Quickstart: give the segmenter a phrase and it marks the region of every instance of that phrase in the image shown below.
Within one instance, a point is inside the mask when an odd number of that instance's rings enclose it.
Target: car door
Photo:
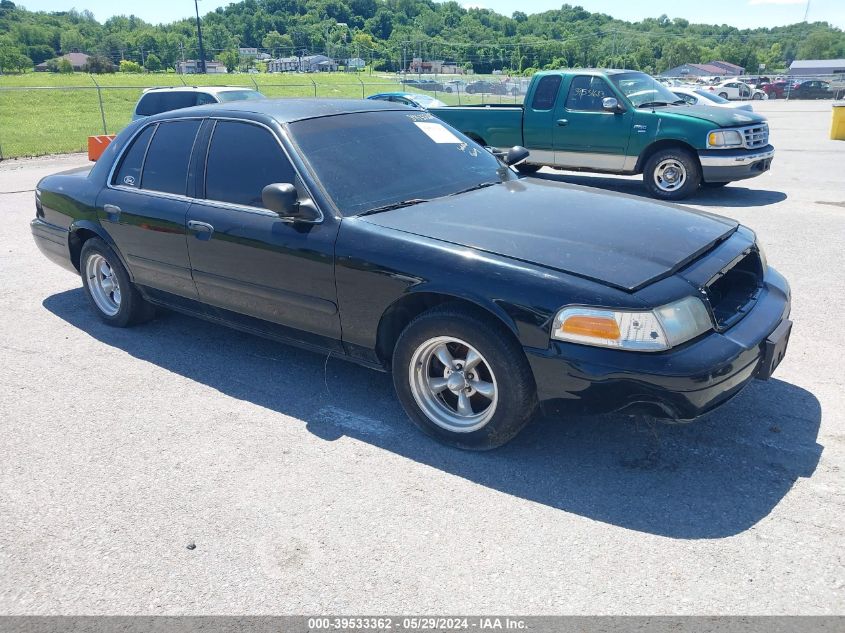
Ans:
[[[186,191],[190,161],[201,119],[183,119],[151,123],[138,132],[116,164],[107,186],[97,198],[97,212],[99,221],[114,241],[128,266],[135,282],[146,287],[194,299],[197,294],[191,275],[186,242],[186,215],[191,202]]]
[[[746,84],[741,82],[737,82],[738,95],[739,99],[744,100],[750,99],[752,95],[751,87]]]
[[[555,147],[554,136],[559,133],[556,121],[558,117],[555,110],[562,81],[562,76],[558,74],[542,76],[538,81],[533,93],[531,101],[523,117],[523,140],[525,147],[531,151],[531,161],[551,165],[555,163]]]
[[[603,109],[603,99],[609,97],[620,99],[608,82],[602,77],[586,75],[577,75],[570,80],[565,100],[559,105],[554,137],[555,153],[555,164],[564,167],[593,169],[599,171],[621,171],[624,166],[633,116],[630,110],[611,112]]]
[[[216,308],[220,317],[308,344],[340,350],[341,335],[334,279],[334,244],[338,228],[338,221],[329,215],[315,223],[293,221],[265,208],[262,201],[262,188],[273,183],[290,183],[296,186],[301,200],[310,197],[304,181],[299,177],[274,131],[260,124],[246,121],[221,119],[212,121],[204,171],[199,177],[197,198],[187,214],[188,248],[193,276],[201,301]]]

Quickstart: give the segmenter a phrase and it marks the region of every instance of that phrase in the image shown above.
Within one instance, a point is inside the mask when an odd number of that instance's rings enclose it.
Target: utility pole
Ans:
[[[198,0],[195,0],[196,19],[198,35],[199,53],[199,58],[197,68],[197,72],[204,75],[206,72],[205,56],[203,44],[200,19],[198,9]]]

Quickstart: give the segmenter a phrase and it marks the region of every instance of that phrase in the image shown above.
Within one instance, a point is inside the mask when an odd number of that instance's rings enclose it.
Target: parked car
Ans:
[[[133,114],[133,120],[142,118],[168,111],[205,104],[246,100],[261,99],[265,96],[256,90],[240,87],[195,87],[180,86],[171,87],[150,88],[144,91],[136,105]]]
[[[709,88],[709,91],[726,100],[759,100],[769,98],[764,90],[754,88],[744,82],[736,80],[727,80]]]
[[[775,149],[768,143],[768,127],[765,118],[755,113],[697,105],[691,107],[655,79],[641,72],[631,70],[549,70],[534,75],[523,104],[464,106],[429,109],[433,114],[483,145],[502,149],[523,144],[532,154],[519,168],[524,173],[534,173],[544,165],[564,169],[622,174],[643,174],[644,183],[651,195],[660,199],[679,200],[693,193],[703,183],[707,186],[722,186],[728,182],[756,176],[769,170]]]
[[[832,99],[834,95],[830,83],[825,81],[817,80],[803,80],[792,83],[788,93],[788,98],[793,99]]]
[[[770,99],[778,99],[786,97],[787,90],[790,85],[788,81],[782,80],[781,80],[760,84],[759,88],[763,90]]]
[[[431,107],[446,107],[445,103],[431,96],[416,93],[394,92],[388,93],[379,93],[367,97],[367,99],[374,100],[387,101],[424,109]]]
[[[405,87],[414,87],[418,89],[430,91],[452,92],[453,90],[451,86],[431,79],[410,79],[401,81]]]
[[[471,94],[477,94],[486,93],[498,95],[504,95],[508,93],[507,88],[502,82],[494,82],[483,80],[477,80],[466,85],[465,92]]]
[[[50,259],[78,275],[94,312],[108,325],[122,327],[152,318],[160,305],[392,373],[397,396],[412,420],[426,433],[461,448],[489,449],[509,441],[532,419],[541,401],[562,399],[592,411],[630,409],[683,419],[693,418],[729,400],[754,378],[769,378],[785,352],[791,327],[789,286],[767,263],[752,231],[729,219],[633,197],[519,177],[508,168],[526,157],[525,148],[511,148],[503,161],[429,114],[374,100],[288,100],[221,103],[166,113],[134,122],[121,132],[92,169],[48,176],[37,185],[32,230],[37,246]]]
[[[690,105],[699,105],[728,108],[739,110],[753,111],[753,106],[749,103],[742,103],[732,102],[702,88],[680,87],[674,87],[670,89],[675,95]]]

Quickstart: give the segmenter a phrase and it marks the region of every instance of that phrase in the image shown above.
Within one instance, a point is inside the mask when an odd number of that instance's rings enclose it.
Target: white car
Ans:
[[[764,91],[753,88],[744,82],[736,80],[726,80],[714,86],[709,87],[708,90],[720,97],[727,100],[761,100],[769,98]]]
[[[675,87],[671,89],[673,93],[690,105],[703,105],[750,111],[754,111],[750,103],[737,103],[729,101],[706,89],[699,87]]]

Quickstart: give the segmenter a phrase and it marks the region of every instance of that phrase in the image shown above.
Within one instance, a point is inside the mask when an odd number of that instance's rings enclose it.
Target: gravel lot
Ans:
[[[0,614],[450,613],[587,614],[832,614],[845,612],[843,556],[845,405],[842,355],[845,305],[845,143],[828,140],[830,102],[765,102],[754,106],[769,116],[777,153],[772,171],[756,179],[701,193],[688,204],[738,219],[757,231],[771,262],[790,279],[794,294],[792,347],[773,380],[754,383],[729,405],[687,426],[656,425],[622,416],[541,419],[506,448],[483,455],[442,448],[413,429],[395,401],[388,376],[171,313],[135,330],[112,330],[93,318],[77,279],[40,256],[29,233],[34,184],[43,175],[84,163],[80,155],[0,163],[0,430]],[[640,180],[550,173],[541,176],[641,194]]]

